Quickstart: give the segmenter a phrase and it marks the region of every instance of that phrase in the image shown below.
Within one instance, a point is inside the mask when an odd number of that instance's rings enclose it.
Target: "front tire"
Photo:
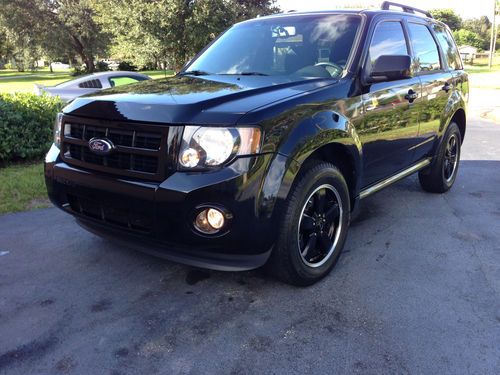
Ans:
[[[449,190],[453,185],[456,179],[460,160],[461,146],[461,134],[457,124],[452,121],[448,127],[441,145],[437,153],[436,158],[431,166],[419,172],[419,180],[423,189],[429,192],[436,193],[443,193]]]
[[[326,276],[331,270],[339,258],[347,236],[350,214],[350,199],[348,187],[342,174],[333,164],[317,161],[306,166],[298,181],[293,187],[286,202],[278,240],[271,256],[269,265],[272,273],[281,280],[292,285],[303,286],[311,285]]]

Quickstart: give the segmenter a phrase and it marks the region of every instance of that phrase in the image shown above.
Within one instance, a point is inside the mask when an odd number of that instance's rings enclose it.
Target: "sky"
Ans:
[[[493,0],[399,0],[391,0],[422,9],[427,10],[438,8],[450,8],[454,10],[463,18],[476,18],[486,14],[491,19],[493,12]],[[283,0],[277,0],[278,5],[285,11],[292,10],[302,11],[307,10],[327,10],[336,9],[348,6],[350,8],[357,8],[380,7],[382,0],[378,1],[370,0]]]

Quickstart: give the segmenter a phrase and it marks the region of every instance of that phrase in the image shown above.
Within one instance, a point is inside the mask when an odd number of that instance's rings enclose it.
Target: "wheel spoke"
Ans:
[[[302,252],[302,256],[305,258],[311,250],[314,251],[316,247],[317,241],[317,235],[316,233],[312,233],[309,237],[309,238],[305,247],[303,251]]]
[[[326,198],[326,191],[325,189],[321,189],[316,192],[314,199],[315,199],[315,204],[314,208],[316,213],[323,213],[325,208]]]
[[[453,170],[453,164],[451,162],[448,162],[447,166],[446,164],[446,178],[450,178],[452,174]]]
[[[327,211],[325,215],[327,224],[330,224],[339,217],[340,213],[339,205],[337,203],[333,203],[335,204],[330,208]]]
[[[451,145],[450,149],[454,149],[456,144],[456,140],[455,137],[452,137],[450,141],[450,147]]]
[[[326,253],[329,251],[332,244],[332,240],[329,237],[326,232],[323,232],[319,237],[319,243],[322,250]]]
[[[314,228],[314,221],[312,217],[304,213],[301,220],[300,230],[302,231],[311,232]]]

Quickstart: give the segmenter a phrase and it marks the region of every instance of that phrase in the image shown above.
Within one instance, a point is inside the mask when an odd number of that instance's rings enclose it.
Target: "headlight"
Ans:
[[[62,113],[58,113],[56,116],[55,122],[54,125],[54,144],[59,147],[60,146],[61,136],[62,119],[63,115]]]
[[[182,144],[179,156],[179,164],[184,169],[205,169],[220,166],[228,162],[237,156],[255,154],[260,151],[261,133],[259,128],[251,127],[233,128],[185,126]]]

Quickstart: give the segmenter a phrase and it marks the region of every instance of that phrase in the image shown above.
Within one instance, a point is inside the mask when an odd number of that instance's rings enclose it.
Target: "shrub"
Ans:
[[[155,70],[157,69],[157,65],[156,64],[152,62],[149,62],[142,66],[141,71],[146,71]]]
[[[99,72],[108,71],[110,70],[108,64],[106,62],[102,61],[98,61],[95,67],[95,70]]]
[[[84,68],[80,66],[76,65],[75,65],[71,74],[71,76],[78,76],[82,75],[86,73]]]
[[[39,96],[29,93],[24,93],[4,94],[0,93],[0,164],[5,164],[12,161],[39,159],[47,152],[50,147],[52,140],[53,126],[56,114],[61,110],[63,104],[59,98],[45,95]]]
[[[118,68],[119,71],[135,71],[137,70],[137,66],[136,66],[132,63],[127,61],[123,61],[119,63]]]

